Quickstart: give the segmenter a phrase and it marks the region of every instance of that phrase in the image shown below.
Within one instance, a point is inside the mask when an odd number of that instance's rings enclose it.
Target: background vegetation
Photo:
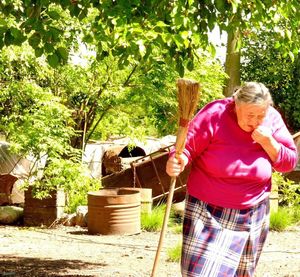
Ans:
[[[273,32],[260,32],[255,35],[255,38],[245,38],[245,43],[242,49],[242,54],[244,58],[241,63],[241,79],[245,81],[248,80],[255,80],[264,83],[270,89],[276,107],[282,114],[290,130],[294,132],[300,129],[300,91],[299,80],[300,64],[298,55],[294,58],[287,55],[278,49],[278,45],[274,37]]]
[[[194,78],[202,84],[202,93],[199,108],[214,99],[231,95],[232,89],[242,81],[255,80],[264,82],[271,90],[277,107],[281,110],[292,132],[298,131],[300,122],[299,73],[299,21],[300,1],[254,1],[238,0],[196,1],[192,0],[156,1],[116,1],[54,0],[18,1],[2,0],[0,7],[0,132],[11,145],[11,150],[22,156],[32,155],[37,165],[31,173],[37,180],[32,184],[39,196],[43,197],[51,189],[61,187],[65,189],[74,203],[69,203],[71,211],[81,201],[78,192],[102,185],[97,181],[90,179],[86,166],[82,161],[83,152],[89,140],[104,140],[118,135],[141,138],[147,135],[158,137],[176,133],[177,121],[176,80],[180,77]],[[227,50],[225,63],[215,58],[216,48],[209,35],[216,28],[227,37]],[[47,161],[42,171],[39,166],[40,160],[47,157]]]

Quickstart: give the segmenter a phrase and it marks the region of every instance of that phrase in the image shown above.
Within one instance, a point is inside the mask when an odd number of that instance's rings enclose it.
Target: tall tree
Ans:
[[[241,50],[242,56],[247,57],[241,61],[241,77],[242,81],[253,80],[265,83],[270,90],[275,106],[279,109],[286,120],[288,125],[293,132],[297,132],[300,128],[300,101],[299,78],[300,66],[299,55],[295,57],[295,61],[293,62],[292,57],[281,52],[275,39],[273,33],[262,31],[254,34],[244,39],[245,43]]]
[[[185,68],[192,70],[197,49],[209,46],[208,34],[217,24],[222,31],[234,34],[237,28],[241,34],[253,29],[277,29],[276,36],[282,50],[292,54],[298,52],[299,46],[299,37],[298,37],[300,5],[299,1],[293,0],[287,2],[270,0],[211,0],[205,1],[183,0],[156,0],[152,1],[126,0],[115,1],[77,0],[54,0],[17,1],[1,0],[0,5],[1,13],[0,46],[15,44],[19,45],[28,40],[30,44],[36,51],[37,55],[45,54],[50,64],[55,66],[66,61],[72,45],[76,45],[79,35],[83,34],[83,42],[96,45],[97,56],[99,61],[110,52],[119,59],[119,66],[127,65],[129,57],[137,60],[155,58],[155,47],[163,49],[166,62],[176,64],[177,71],[183,76]],[[283,28],[276,25],[283,17],[286,23]],[[76,23],[70,21],[70,17],[76,19]]]
[[[300,14],[299,15],[300,1],[291,1],[287,2],[281,1],[238,1],[240,2],[233,13],[228,25],[224,29],[228,33],[227,46],[227,51],[225,67],[228,78],[225,84],[224,91],[224,95],[228,96],[232,93],[234,88],[240,84],[240,64],[241,58],[247,58],[247,56],[241,56],[241,47],[245,46],[244,42],[253,36],[255,37],[257,32],[262,32],[269,34],[268,38],[276,42],[276,46],[281,53],[285,56],[289,55],[292,61],[293,61],[299,50],[299,31],[300,23],[298,19]],[[267,38],[261,38],[265,40]]]
[[[230,96],[234,90],[240,83],[240,64],[241,54],[239,49],[238,46],[240,38],[240,34],[238,30],[234,30],[236,31],[229,31],[227,35],[227,47],[225,65],[225,71],[228,76],[226,80],[226,85],[224,86],[223,93],[226,97]]]

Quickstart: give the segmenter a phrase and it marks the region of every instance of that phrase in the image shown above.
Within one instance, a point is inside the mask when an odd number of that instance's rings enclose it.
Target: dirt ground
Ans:
[[[159,239],[159,233],[142,232],[136,235],[116,236],[88,235],[87,228],[59,226],[54,229],[32,228],[9,226],[0,226],[0,276],[81,276],[122,277],[143,277],[150,276]],[[300,277],[300,228],[298,227],[282,233],[271,232],[269,236],[257,269],[256,277]],[[180,277],[179,264],[167,261],[167,249],[178,244],[182,236],[168,232],[165,237],[157,271],[157,277]]]

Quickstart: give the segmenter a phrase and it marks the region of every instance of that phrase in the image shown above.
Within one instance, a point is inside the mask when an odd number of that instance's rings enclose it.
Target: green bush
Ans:
[[[81,205],[87,205],[87,192],[97,190],[100,188],[100,181],[96,179],[89,178],[89,172],[87,168],[83,164],[70,160],[72,159],[67,160],[59,158],[52,158],[44,169],[42,178],[35,180],[33,188],[33,194],[35,198],[41,199],[48,196],[50,191],[58,189],[63,189],[66,194],[66,202],[65,212],[70,213],[76,212],[77,207]],[[25,183],[25,188],[31,184],[29,183]]]
[[[270,221],[270,230],[279,231],[283,231],[290,226],[296,224],[300,223],[300,210],[299,206],[300,202],[300,184],[296,183],[293,181],[285,177],[282,173],[274,172],[272,175],[273,191],[278,193],[278,197],[279,207],[277,212],[271,212]]]
[[[266,84],[271,93],[276,107],[279,108],[290,128],[295,131],[299,130],[300,126],[300,118],[299,114],[300,108],[299,72],[300,62],[300,56],[296,55],[294,63],[290,56],[284,54],[276,45],[278,42],[274,40],[274,33],[267,31],[261,30],[253,36],[243,37],[243,43],[242,56],[247,57],[241,61],[241,80],[244,81],[254,80]]]
[[[292,207],[297,206],[300,204],[300,184],[296,183],[293,181],[285,177],[284,176],[283,174],[278,172],[274,172],[272,175],[273,188],[278,191],[279,203],[279,205]]]

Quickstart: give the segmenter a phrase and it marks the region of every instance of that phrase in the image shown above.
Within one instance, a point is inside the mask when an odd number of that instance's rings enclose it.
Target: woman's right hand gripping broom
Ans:
[[[174,155],[170,156],[166,164],[166,171],[169,176],[173,177],[177,177],[184,169],[188,162],[188,160],[187,156],[183,154],[178,154],[180,155]]]

